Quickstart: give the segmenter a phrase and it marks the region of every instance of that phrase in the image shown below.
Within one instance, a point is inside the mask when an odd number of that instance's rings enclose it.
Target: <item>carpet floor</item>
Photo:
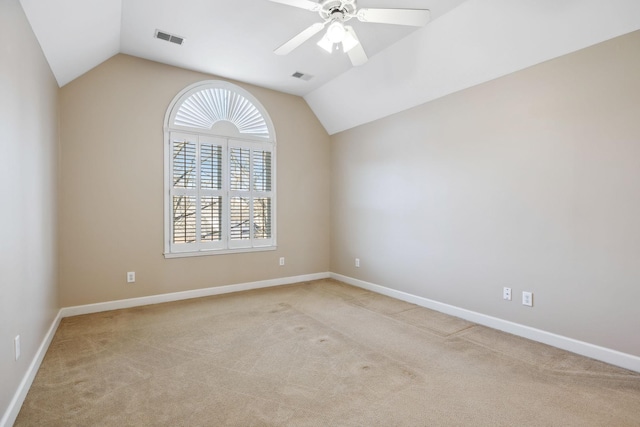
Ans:
[[[640,378],[639,374],[328,279],[288,286],[63,318],[14,425],[18,426],[579,426],[640,426]]]

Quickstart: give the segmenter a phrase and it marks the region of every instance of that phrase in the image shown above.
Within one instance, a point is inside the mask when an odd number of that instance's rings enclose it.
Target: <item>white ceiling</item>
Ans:
[[[119,52],[159,62],[249,83],[284,92],[303,96],[351,68],[349,57],[339,52],[328,54],[315,44],[323,34],[317,35],[287,56],[276,56],[273,50],[313,23],[321,21],[318,13],[263,0],[20,0],[49,62],[59,85],[62,86]],[[351,19],[350,24],[354,27],[368,55],[372,56],[416,30],[412,27],[381,24],[366,24]],[[430,9],[433,20],[460,4],[465,0],[358,0],[359,7],[393,7]],[[184,37],[186,42],[180,46],[154,38],[156,29]],[[297,71],[315,76],[309,81],[304,81],[290,76]]]
[[[353,68],[346,54],[328,54],[315,44],[321,33],[287,56],[276,56],[272,50],[320,18],[316,13],[262,0],[20,0],[59,85],[63,86],[118,53],[122,53],[303,96],[330,134],[335,133],[465,88],[640,28],[640,0],[429,0],[358,0],[359,7],[427,8],[431,10],[432,20],[426,27],[418,29],[393,25],[369,24],[351,21],[370,59],[364,66]],[[179,46],[153,38],[156,29],[184,37],[185,45]],[[305,81],[290,77],[296,71],[314,75],[313,79]]]
[[[640,29],[640,0],[468,0],[460,6],[423,28],[413,33],[371,59],[364,67],[350,69],[304,98],[329,133],[333,134],[396,113],[441,97],[607,40]],[[348,99],[348,102],[335,102],[336,99]]]

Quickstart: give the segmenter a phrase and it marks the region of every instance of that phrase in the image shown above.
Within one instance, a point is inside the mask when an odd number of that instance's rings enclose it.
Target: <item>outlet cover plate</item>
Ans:
[[[526,306],[532,307],[533,305],[533,294],[532,292],[524,291],[522,293],[522,304]]]
[[[14,349],[15,359],[16,361],[20,358],[21,352],[20,335],[17,335],[14,339]]]

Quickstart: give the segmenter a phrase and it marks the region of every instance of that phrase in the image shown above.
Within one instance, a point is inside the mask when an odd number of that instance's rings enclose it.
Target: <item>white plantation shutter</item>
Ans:
[[[229,213],[230,221],[230,247],[245,247],[250,245],[251,232],[250,221],[250,149],[239,147],[229,147],[229,171],[230,193],[230,209]],[[243,240],[247,241],[246,243],[238,242]]]
[[[196,150],[197,144],[193,139],[186,136],[182,138],[177,134],[172,143],[172,159],[173,165],[172,172],[172,184],[174,191],[172,192],[173,212],[173,227],[172,238],[174,243],[191,243],[196,241],[196,203],[197,201],[195,189],[196,183],[196,160],[197,162]]]
[[[170,193],[172,204],[171,217],[170,248],[172,252],[185,252],[197,250],[223,249],[223,199],[224,194],[222,182],[223,172],[223,149],[226,145],[226,139],[180,133],[171,133],[170,142],[172,155],[170,161],[172,179]]]
[[[202,242],[213,242],[222,240],[222,164],[222,144],[210,143],[206,141],[200,145],[200,185],[201,191],[200,208],[201,220],[200,237]]]
[[[272,151],[268,144],[244,142],[229,140],[229,157],[230,207],[229,211],[230,225],[229,248],[258,247],[273,245],[272,224],[273,211],[272,206]]]
[[[272,192],[272,155],[271,151],[264,149],[257,149],[253,151],[253,184],[254,188],[253,211],[253,219],[254,239],[261,240],[268,245],[272,238],[272,209],[271,209],[273,193]]]
[[[197,201],[196,197],[184,195],[177,196],[173,195],[173,206],[174,224],[172,236],[173,236],[173,244],[188,243],[196,242],[196,214],[197,216],[196,205]]]
[[[172,103],[167,114],[165,161],[166,191],[165,208],[167,212],[165,223],[165,256],[178,256],[235,252],[275,248],[275,144],[271,122],[263,108],[246,91],[225,82],[205,82],[186,89]]]
[[[196,188],[196,150],[197,144],[194,138],[188,135],[184,136],[176,135],[173,142],[173,186],[176,188]]]
[[[224,140],[207,139],[201,137],[200,150],[200,171],[199,175],[200,179],[200,242],[222,242],[223,236],[222,225],[223,201],[222,166]],[[214,245],[210,244],[209,246],[219,248],[223,246],[222,244]]]

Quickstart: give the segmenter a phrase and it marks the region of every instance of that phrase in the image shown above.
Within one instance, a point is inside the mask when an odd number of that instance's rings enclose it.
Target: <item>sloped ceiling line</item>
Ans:
[[[353,68],[306,96],[306,100],[329,134],[334,134],[393,114],[441,97],[636,30],[640,29],[640,2],[636,0],[584,0],[578,1],[558,0],[469,0],[426,27],[410,35],[390,48],[380,53],[361,69]]]
[[[364,66],[352,68],[346,55],[323,53],[312,40],[285,57],[274,55],[272,50],[295,31],[317,20],[314,14],[266,0],[242,0],[244,7],[237,7],[237,0],[219,0],[208,2],[193,0],[19,0],[59,85],[63,86],[118,53],[122,53],[297,95],[303,96],[329,134],[334,134],[577,50],[640,29],[640,0],[395,0],[394,7],[427,8],[432,11],[432,21],[422,29],[397,28],[402,26],[354,23],[370,58]],[[157,27],[185,35],[187,42],[182,46],[160,43],[153,36]],[[315,76],[310,82],[291,78],[291,72],[301,69]],[[357,0],[362,7],[380,7],[386,2],[375,0]]]

